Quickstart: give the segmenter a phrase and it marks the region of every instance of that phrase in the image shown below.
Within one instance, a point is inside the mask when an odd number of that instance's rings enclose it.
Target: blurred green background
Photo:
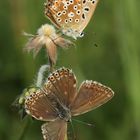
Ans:
[[[76,49],[74,46],[68,50],[59,49],[57,67],[66,66],[64,67],[72,68],[76,75],[79,81],[79,83],[86,79],[93,79],[111,87],[115,92],[115,96],[111,101],[99,108],[91,112],[76,118],[90,123],[92,123],[96,126],[94,128],[78,123],[74,123],[75,131],[78,140],[140,140],[140,44],[140,25],[139,10],[140,1],[132,0],[123,0],[115,1],[109,0],[100,1],[95,12],[94,16],[85,30],[85,35],[83,38],[76,40]],[[43,49],[34,60],[32,55],[23,52],[23,48],[27,40],[27,38],[22,35],[22,31],[25,31],[29,33],[35,34],[37,29],[43,24],[49,22],[44,16],[43,0],[1,0],[0,5],[0,75],[0,140],[41,140],[42,138],[40,126],[43,122],[35,121],[31,121],[27,122],[27,118],[22,121],[20,119],[17,112],[12,112],[11,105],[17,96],[21,94],[23,89],[27,87],[33,83],[40,65],[45,64],[47,60]]]

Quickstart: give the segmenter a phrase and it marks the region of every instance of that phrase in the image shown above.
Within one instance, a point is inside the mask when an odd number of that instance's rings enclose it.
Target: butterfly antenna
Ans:
[[[89,123],[75,119],[72,119],[73,121],[86,125],[91,127],[95,127],[95,125],[91,123]]]
[[[73,140],[76,140],[76,135],[75,134],[74,127],[71,120],[70,119],[71,128],[72,128]]]

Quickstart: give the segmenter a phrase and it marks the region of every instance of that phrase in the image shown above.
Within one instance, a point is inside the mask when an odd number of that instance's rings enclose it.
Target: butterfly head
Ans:
[[[79,36],[80,38],[84,36],[84,33],[82,32],[77,31],[79,30],[74,30],[71,28],[67,29],[64,29],[62,30],[63,34],[64,34],[75,39],[76,40]]]

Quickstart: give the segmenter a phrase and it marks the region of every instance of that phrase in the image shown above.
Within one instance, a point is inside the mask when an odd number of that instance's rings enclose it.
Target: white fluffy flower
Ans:
[[[54,26],[47,24],[43,25],[38,29],[38,30],[36,35],[32,35],[26,34],[26,35],[31,37],[27,43],[26,46],[27,51],[33,51],[35,57],[39,51],[42,47],[43,46],[45,46],[46,49],[48,54],[49,60],[51,65],[54,65],[56,63],[57,57],[57,52],[56,47],[59,46],[63,48],[67,48],[71,45],[73,45],[73,43],[69,40],[64,38],[59,34],[57,34],[55,29]]]

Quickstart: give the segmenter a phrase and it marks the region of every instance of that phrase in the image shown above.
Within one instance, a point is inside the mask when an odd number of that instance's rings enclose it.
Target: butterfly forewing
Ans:
[[[60,68],[62,69],[59,69],[55,71],[49,76],[47,81],[44,86],[44,91],[45,91],[50,94],[54,94],[54,97],[58,99],[62,105],[64,105],[68,107],[68,106],[73,100],[76,95],[76,78],[74,74],[73,74],[71,70],[64,68]]]
[[[55,121],[43,124],[42,127],[41,127],[44,140],[64,140],[67,134],[67,122],[63,120],[59,119],[55,120]]]
[[[50,101],[44,92],[39,89],[38,90],[32,93],[27,97],[26,96],[25,103],[25,109],[27,113],[28,114],[35,118],[39,120],[47,121],[51,121],[56,119],[57,115],[56,110],[55,112],[55,107],[54,107],[52,102],[50,102]]]
[[[50,2],[51,4],[51,1],[47,1],[49,2],[45,3],[45,14],[56,27],[60,28],[60,26],[56,21],[54,14],[53,16],[53,11],[52,11],[50,6],[51,6]],[[54,3],[52,0],[52,5]]]
[[[108,101],[113,97],[114,93],[110,88],[103,85],[97,82],[90,81],[86,81],[82,83],[79,90],[78,94],[74,101],[71,105],[71,112],[73,116],[79,115],[87,112],[96,108],[100,106]]]

